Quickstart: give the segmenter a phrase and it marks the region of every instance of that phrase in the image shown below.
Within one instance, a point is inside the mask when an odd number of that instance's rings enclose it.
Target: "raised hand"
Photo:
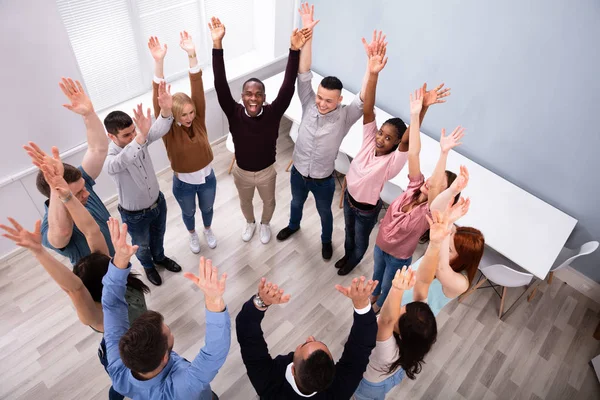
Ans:
[[[194,55],[195,53],[195,45],[192,39],[192,36],[186,31],[182,31],[184,32],[180,32],[180,47],[190,55]]]
[[[28,142],[28,145],[24,145],[23,147],[31,158],[33,164],[37,167],[41,169],[42,164],[51,165],[56,174],[61,176],[64,175],[64,166],[58,154],[51,156],[47,155],[38,145],[33,142]]]
[[[369,297],[378,283],[378,281],[368,280],[367,282],[365,277],[361,276],[360,278],[354,278],[350,286],[346,288],[340,285],[336,285],[335,288],[341,293],[352,300],[353,304],[356,309],[361,309],[367,307],[370,303]]]
[[[427,91],[427,83],[424,83],[423,86],[424,95],[423,104],[424,107],[428,107],[434,104],[445,103],[446,100],[441,100],[450,95],[450,88],[443,88],[445,83],[439,84],[434,90]]]
[[[440,143],[441,151],[445,153],[449,152],[452,149],[462,144],[463,143],[459,141],[463,138],[465,129],[458,125],[450,135],[445,136],[446,132],[445,129],[442,129],[440,139]]]
[[[469,209],[470,205],[470,198],[464,199],[462,196],[457,203],[451,207],[448,217],[448,224],[452,224],[454,223],[465,215],[466,215]]]
[[[127,242],[127,226],[125,223],[120,225],[118,220],[112,217],[110,217],[107,223],[108,225],[112,243],[115,250],[115,254],[113,259],[113,263],[117,268],[124,269],[128,268],[130,258],[135,254],[138,248],[137,244],[133,246]]]
[[[313,23],[314,17],[314,5],[310,5],[307,3],[302,3],[299,9],[298,10],[301,17],[303,27],[308,27]]]
[[[452,232],[449,225],[450,203],[446,209],[443,213],[438,210],[432,210],[432,215],[431,219],[427,214],[426,219],[429,224],[430,228],[430,243],[439,244]]]
[[[184,274],[184,277],[190,280],[204,293],[206,306],[209,311],[216,312],[222,312],[225,308],[223,296],[226,286],[227,273],[223,273],[219,279],[218,269],[212,265],[212,261],[209,259],[207,260],[201,256],[199,264],[199,272],[198,276],[188,272]]]
[[[39,167],[43,174],[46,181],[52,190],[56,191],[61,199],[66,199],[72,194],[68,184],[64,178],[63,174],[59,174],[54,166],[56,163],[49,163],[43,162]],[[56,147],[52,147],[53,159],[60,161],[59,152]]]
[[[291,296],[290,294],[284,294],[284,290],[280,288],[275,284],[266,281],[266,278],[263,277],[259,283],[258,288],[258,295],[263,301],[266,305],[279,304],[286,303],[290,300]]]
[[[308,41],[312,38],[312,29],[304,28],[300,30],[296,29],[295,28],[291,36],[290,43],[291,41],[291,46],[290,46],[292,50],[300,50],[304,45]]]
[[[211,33],[211,37],[213,42],[221,42],[225,35],[226,31],[225,25],[221,23],[221,21],[217,18],[212,16],[210,24],[209,22],[208,26]]]
[[[401,271],[397,270],[394,278],[392,282],[392,287],[401,290],[409,290],[413,288],[416,282],[416,275],[412,268],[410,267],[403,266]]]
[[[133,120],[138,129],[138,132],[135,139],[139,144],[143,144],[146,142],[150,129],[152,125],[151,114],[150,108],[147,109],[146,115],[144,115],[142,104],[141,103],[137,105],[136,109],[133,109]]]
[[[382,34],[382,30],[377,34],[376,29],[373,33],[373,37],[372,42],[368,44],[365,38],[362,38],[362,42],[368,57],[368,64],[369,72],[373,74],[377,74],[384,68],[387,63],[388,58],[386,56],[387,44],[385,41],[386,36]]]
[[[59,82],[59,86],[70,102],[70,104],[63,104],[64,107],[82,116],[86,116],[94,112],[93,104],[85,92],[80,82],[78,81],[74,81],[70,78],[62,78],[61,82]]]
[[[166,55],[167,51],[167,44],[163,44],[165,45],[161,47],[159,39],[155,36],[151,36],[149,39],[148,43],[148,47],[151,53],[151,54],[155,61],[162,61]]]
[[[7,232],[1,235],[15,242],[18,246],[26,248],[35,253],[43,251],[40,226],[41,228],[41,221],[37,220],[35,224],[34,231],[30,232],[24,229],[17,221],[12,218],[8,217],[8,219],[13,226],[12,228],[6,225],[0,224],[0,228]]]
[[[173,103],[172,96],[170,91],[171,89],[171,85],[167,85],[163,79],[159,84],[158,91],[158,103],[161,110],[161,114],[165,117],[169,117],[172,113],[172,107]]]
[[[410,111],[411,115],[416,115],[420,114],[422,108],[423,100],[423,88],[422,88],[415,90],[414,95],[410,93]]]
[[[469,179],[469,174],[468,169],[464,166],[460,166],[460,172],[456,179],[452,182],[451,189],[456,193],[458,193],[465,189],[468,183]]]

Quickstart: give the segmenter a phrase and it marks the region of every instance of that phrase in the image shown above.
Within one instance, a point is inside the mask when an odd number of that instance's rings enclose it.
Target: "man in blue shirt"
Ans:
[[[110,254],[114,254],[106,222],[110,215],[100,198],[94,191],[95,180],[101,172],[108,150],[108,140],[102,123],[96,114],[92,103],[79,82],[63,78],[59,86],[70,101],[64,107],[83,117],[87,133],[87,149],[79,169],[67,164],[63,165],[58,156],[58,150],[53,148],[53,156],[46,155],[34,142],[29,142],[25,149],[32,159],[34,164],[38,166],[44,162],[63,175],[71,190],[71,194],[65,198],[60,198],[59,193],[48,185],[41,171],[37,175],[36,185],[39,191],[48,198],[45,204],[46,210],[41,228],[43,245],[69,258],[72,264],[90,253],[85,237],[73,222],[63,203],[68,202],[73,195],[81,202],[94,218],[98,224],[107,242]]]
[[[219,279],[217,268],[212,266],[212,262],[201,257],[198,276],[186,272],[185,277],[193,281],[204,294],[206,309],[206,330],[205,345],[191,363],[173,351],[174,338],[169,327],[165,324],[161,314],[153,311],[148,311],[136,319],[129,328],[127,306],[125,299],[127,277],[131,269],[129,261],[131,256],[136,253],[137,247],[129,245],[126,240],[127,232],[126,225],[120,226],[117,220],[110,218],[108,225],[115,250],[115,255],[103,280],[102,304],[104,315],[104,336],[107,350],[108,372],[113,382],[114,389],[129,398],[142,399],[191,399],[208,400],[217,398],[210,388],[210,384],[224,363],[230,347],[231,331],[230,318],[222,296],[225,289],[226,273]]]

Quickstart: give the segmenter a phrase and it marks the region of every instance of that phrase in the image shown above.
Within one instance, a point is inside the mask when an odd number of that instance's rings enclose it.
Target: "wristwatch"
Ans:
[[[257,308],[266,310],[269,306],[270,305],[266,305],[259,295],[258,293],[254,296],[253,301],[254,303]]]

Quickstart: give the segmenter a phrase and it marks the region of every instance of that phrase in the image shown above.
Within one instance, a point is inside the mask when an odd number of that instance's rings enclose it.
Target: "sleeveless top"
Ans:
[[[128,318],[130,326],[137,318],[147,311],[147,307],[144,294],[142,291],[127,286],[125,294],[125,300],[128,305]],[[90,326],[94,331],[100,333],[104,333],[97,330]]]

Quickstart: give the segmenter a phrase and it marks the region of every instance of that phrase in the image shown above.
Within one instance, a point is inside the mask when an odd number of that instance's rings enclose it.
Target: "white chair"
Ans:
[[[380,198],[381,198],[383,202],[389,205],[399,196],[403,193],[403,190],[398,186],[387,180],[384,185],[380,194]]]
[[[298,136],[299,125],[295,122],[293,122],[290,130],[289,135],[293,142],[296,143]],[[286,169],[286,172],[290,172],[289,171],[293,163],[293,159],[291,159]]]
[[[335,162],[335,171],[341,174],[346,175],[349,171],[350,165],[350,160],[348,156],[344,153],[338,151],[338,153]],[[339,208],[343,208],[343,202],[344,194],[346,189],[347,181],[345,175],[342,183],[341,197],[340,199]]]
[[[491,285],[486,287],[492,287],[501,298],[499,313],[499,319],[508,312],[528,290],[531,286],[530,284],[533,279],[533,275],[529,273],[517,271],[502,264],[493,264],[495,265],[486,266],[479,268],[483,278],[471,289],[466,292],[460,297],[459,302],[461,302],[469,295],[480,287],[484,282],[489,281]],[[521,287],[523,286],[528,286],[525,290],[507,311],[503,313],[507,289],[510,287]],[[496,286],[500,286],[503,287],[501,296],[496,290]]]
[[[226,140],[226,147],[230,152],[234,154],[229,168],[228,170],[228,174],[231,174],[231,172],[235,162],[235,150],[234,143],[233,141],[231,132],[228,132],[228,134]]]

